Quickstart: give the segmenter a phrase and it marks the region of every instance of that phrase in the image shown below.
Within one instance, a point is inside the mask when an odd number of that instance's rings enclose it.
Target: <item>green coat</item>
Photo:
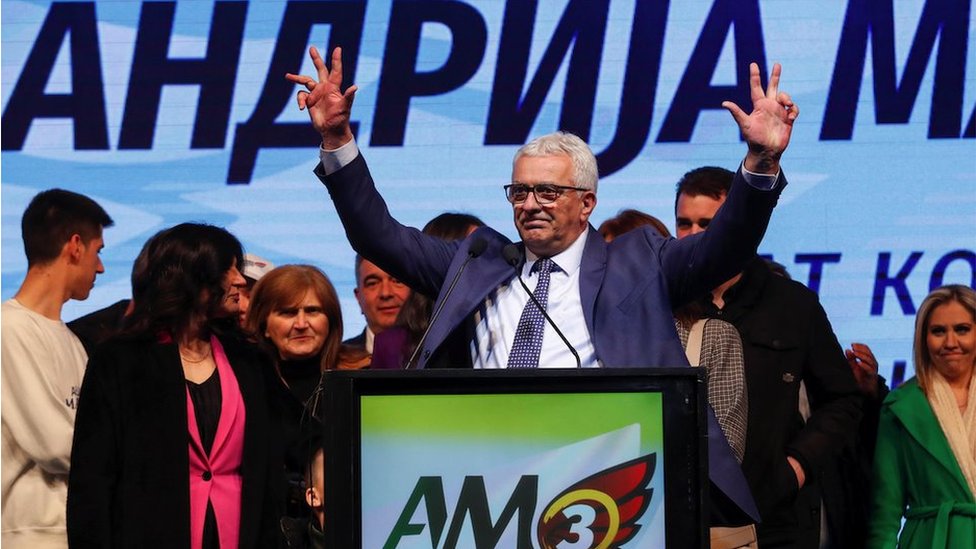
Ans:
[[[882,405],[874,465],[873,500],[867,547],[872,548],[892,548],[897,546],[903,548],[941,549],[946,548],[973,549],[976,545],[976,503],[949,446],[948,442],[925,396],[913,378],[889,394]],[[901,537],[897,539],[902,517],[907,519]]]

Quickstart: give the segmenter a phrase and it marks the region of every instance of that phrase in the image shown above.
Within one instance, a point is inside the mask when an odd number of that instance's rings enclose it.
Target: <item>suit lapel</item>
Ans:
[[[188,422],[196,418],[187,415],[187,399],[185,379],[176,343],[171,342],[153,343],[145,355],[147,363],[145,367],[155,372],[158,386],[146,387],[145,390],[156,392],[159,408],[156,412],[159,444],[156,451],[168,453],[171,457],[161,461],[183,465],[175,467],[175,471],[185,471],[188,467],[189,457],[185,446],[188,440]],[[197,447],[201,447],[198,437],[194,443]]]
[[[237,377],[231,367],[232,362],[231,357],[226,354],[223,347],[217,338],[212,336],[211,341],[215,360],[220,377],[221,393],[221,410],[217,429],[210,454],[212,457],[218,455],[234,424],[239,410],[239,405],[242,397]]]
[[[267,474],[269,470],[268,461],[275,448],[283,445],[281,441],[273,438],[269,424],[269,413],[262,368],[271,366],[260,361],[254,348],[228,336],[223,347],[231,370],[236,379],[237,388],[230,388],[236,395],[236,402],[243,402],[243,406],[234,405],[238,410],[234,421],[244,421],[243,439],[237,442],[229,429],[224,439],[224,453],[231,452],[228,457],[233,457],[235,449],[234,444],[241,444],[240,450],[245,457],[241,464],[241,473],[244,484],[242,491],[240,542],[241,547],[251,545],[246,541],[260,539],[258,533],[262,525],[261,508],[266,504],[264,494]],[[242,410],[245,417],[238,416]],[[215,439],[214,449],[218,445]]]
[[[428,357],[443,343],[453,330],[463,323],[484,301],[491,291],[515,277],[515,269],[503,260],[501,251],[505,246],[511,243],[507,238],[491,229],[485,228],[477,231],[462,244],[457,253],[445,278],[445,284],[434,307],[434,311],[438,310],[446,296],[448,286],[468,257],[468,250],[475,235],[488,240],[488,247],[480,256],[470,261],[461,276],[452,294],[432,326],[420,360],[420,365],[425,365]]]
[[[891,411],[904,426],[906,430],[933,459],[942,466],[961,487],[968,491],[968,486],[963,479],[961,471],[935,415],[922,390],[912,382],[912,386],[906,390],[894,392],[890,406]]]
[[[606,271],[607,259],[607,244],[599,233],[590,225],[583,253],[580,268],[580,295],[585,322],[595,346],[596,342],[594,322],[596,297],[602,285]]]

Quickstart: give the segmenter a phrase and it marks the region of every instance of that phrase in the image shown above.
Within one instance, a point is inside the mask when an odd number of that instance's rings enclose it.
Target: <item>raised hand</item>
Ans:
[[[852,343],[851,348],[844,351],[859,389],[863,395],[875,398],[878,396],[878,363],[871,350],[867,345],[860,343]]]
[[[298,92],[297,100],[300,111],[307,109],[314,128],[319,132],[323,140],[322,146],[326,149],[336,149],[351,140],[350,115],[357,87],[353,84],[343,94],[341,90],[342,74],[341,48],[337,47],[332,53],[332,71],[327,68],[317,49],[313,46],[308,50],[317,74],[318,80],[306,75],[285,74],[285,79],[307,88]]]
[[[798,116],[799,110],[788,94],[778,90],[781,71],[781,67],[778,63],[773,66],[766,91],[762,90],[759,68],[756,63],[750,63],[750,84],[752,105],[752,112],[747,114],[737,105],[729,100],[721,104],[731,113],[748,145],[748,151],[744,164],[747,170],[758,173],[776,174],[779,169],[779,160],[789,143],[794,122]]]

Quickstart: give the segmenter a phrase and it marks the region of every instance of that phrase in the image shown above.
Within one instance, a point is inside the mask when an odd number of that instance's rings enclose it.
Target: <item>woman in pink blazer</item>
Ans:
[[[184,224],[159,232],[145,246],[133,270],[133,311],[122,334],[95,348],[81,390],[74,439],[68,498],[68,534],[71,547],[188,547],[192,549],[267,547],[276,545],[280,452],[265,376],[269,369],[258,352],[235,333],[240,288],[246,283],[238,270],[243,254],[239,241],[224,229],[202,224]]]

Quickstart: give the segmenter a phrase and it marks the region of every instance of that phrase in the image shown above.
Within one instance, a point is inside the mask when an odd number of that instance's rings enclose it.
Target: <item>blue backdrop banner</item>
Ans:
[[[757,61],[765,74],[775,61],[784,65],[781,89],[790,93],[802,111],[782,164],[791,184],[784,194],[761,249],[819,294],[842,345],[864,341],[876,351],[883,375],[899,380],[910,376],[912,316],[929,289],[947,282],[976,285],[976,61],[976,28],[970,0],[850,0],[843,2],[764,0],[665,1],[657,0],[472,0],[79,2],[7,0],[2,3],[2,298],[12,297],[27,268],[19,236],[19,216],[34,193],[54,186],[81,192],[98,200],[117,221],[105,236],[105,271],[88,301],[68,304],[64,318],[74,318],[128,296],[131,263],[146,238],[163,227],[190,220],[223,225],[240,237],[247,249],[276,263],[313,263],[328,272],[342,297],[348,337],[363,328],[354,295],[353,254],[326,192],[311,173],[317,161],[318,138],[295,103],[297,88],[282,77],[287,71],[314,74],[306,49],[343,47],[347,81],[360,87],[353,113],[357,140],[395,217],[417,227],[444,210],[470,211],[514,238],[516,234],[501,186],[509,181],[511,156],[522,142],[560,128],[585,138],[598,156],[601,178],[596,224],[625,207],[645,210],[673,226],[674,185],[684,172],[704,164],[736,169],[745,152],[735,124],[719,104],[726,99],[748,106],[748,63]]]

